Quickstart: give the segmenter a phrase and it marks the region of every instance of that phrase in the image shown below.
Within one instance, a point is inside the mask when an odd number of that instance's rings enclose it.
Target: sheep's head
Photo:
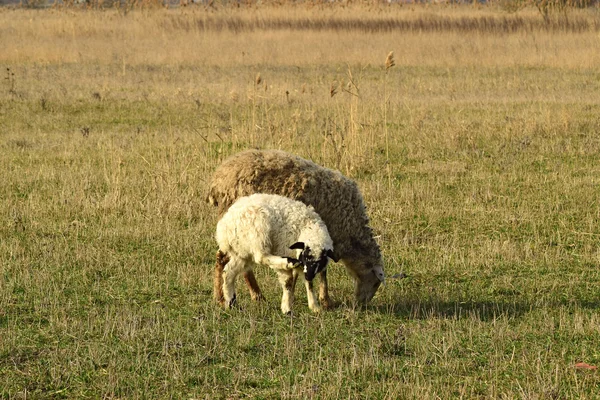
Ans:
[[[325,249],[321,250],[319,256],[315,258],[315,255],[309,246],[302,242],[296,242],[289,248],[301,250],[299,257],[299,266],[303,267],[305,278],[309,282],[313,280],[316,275],[326,269],[329,257],[333,259],[333,251],[330,249]]]
[[[371,269],[367,268],[361,276],[360,280],[357,282],[355,295],[358,302],[365,304],[369,302],[373,297],[381,284],[385,281],[385,277],[382,265],[366,265]]]
[[[356,280],[355,293],[356,301],[361,304],[367,304],[374,296],[381,284],[385,281],[385,276],[382,263],[374,263],[370,260],[362,259],[344,259],[342,260],[347,269]]]

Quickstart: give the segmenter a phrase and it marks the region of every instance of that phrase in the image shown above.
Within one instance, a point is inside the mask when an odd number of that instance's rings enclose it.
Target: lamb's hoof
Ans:
[[[287,316],[293,316],[292,310],[291,308],[282,306],[281,309],[282,313]]]
[[[236,305],[236,295],[235,293],[229,302],[228,301],[227,308],[230,309],[231,309],[235,307]]]

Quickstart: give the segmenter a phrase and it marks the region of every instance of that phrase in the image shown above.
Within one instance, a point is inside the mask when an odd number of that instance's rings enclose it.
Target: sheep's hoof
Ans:
[[[291,310],[289,311],[283,311],[283,313],[285,316],[292,317],[294,316],[293,312]]]
[[[266,299],[262,293],[255,293],[251,292],[251,299],[254,301],[258,302],[262,302],[266,301]]]
[[[321,299],[319,299],[319,303],[324,310],[332,310],[340,305],[337,303],[330,299],[332,298],[328,296]]]
[[[319,302],[322,308],[326,310],[329,310],[334,308],[334,302],[328,297],[324,298],[319,299]]]

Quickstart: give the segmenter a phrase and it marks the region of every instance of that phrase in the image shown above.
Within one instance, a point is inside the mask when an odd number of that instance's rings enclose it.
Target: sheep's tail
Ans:
[[[212,183],[204,200],[210,205],[217,208],[219,216],[222,216],[225,212],[231,205],[235,201],[237,197],[229,193],[228,190],[235,192],[236,188],[234,187],[232,188],[227,185],[222,184],[220,185],[217,181]]]
[[[207,193],[205,197],[205,201],[210,205],[215,207],[219,206],[226,194],[223,192],[223,188],[226,187],[225,182],[221,182],[219,178],[216,173],[212,177]]]
[[[218,207],[219,203],[216,198],[211,194],[213,193],[209,193],[206,197],[205,200],[208,204],[214,207]]]

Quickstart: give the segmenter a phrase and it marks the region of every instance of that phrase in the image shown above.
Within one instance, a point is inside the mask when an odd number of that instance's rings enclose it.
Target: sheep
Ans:
[[[384,279],[383,261],[379,247],[373,236],[363,199],[356,183],[339,172],[323,167],[303,158],[278,150],[247,150],[234,155],[224,161],[214,172],[207,192],[207,201],[217,208],[220,217],[237,198],[254,193],[269,193],[282,195],[302,202],[313,207],[326,224],[334,244],[334,261],[341,261],[355,281],[355,298],[359,303],[366,304],[371,300]],[[227,262],[227,257],[218,251],[215,267],[215,280],[214,293],[216,301],[223,302],[220,278],[223,269]],[[325,270],[320,275],[319,299],[322,306],[326,308],[332,307]],[[253,273],[250,271],[244,275],[251,295],[254,300],[263,298]]]
[[[217,224],[216,238],[220,251],[230,258],[223,272],[223,293],[225,304],[229,308],[236,302],[235,279],[242,271],[250,271],[253,264],[267,265],[276,271],[283,290],[281,310],[284,314],[290,314],[294,297],[294,288],[301,268],[303,268],[309,308],[315,312],[321,311],[314,292],[312,281],[316,274],[326,269],[328,257],[333,255],[333,243],[325,224],[313,208],[302,203],[282,196],[267,194],[255,194],[239,198],[228,210]]]

